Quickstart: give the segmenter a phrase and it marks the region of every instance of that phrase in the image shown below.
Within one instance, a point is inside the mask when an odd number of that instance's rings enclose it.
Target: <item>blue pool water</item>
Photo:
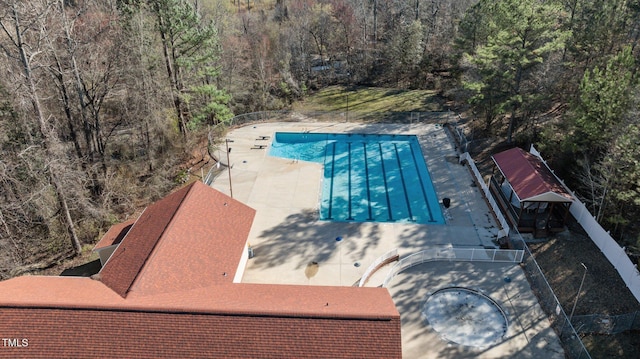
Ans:
[[[320,219],[338,221],[408,222],[426,224],[444,224],[444,217],[416,136],[410,135],[376,135],[279,132],[275,134],[269,154],[273,156],[324,164],[324,174],[320,210]]]

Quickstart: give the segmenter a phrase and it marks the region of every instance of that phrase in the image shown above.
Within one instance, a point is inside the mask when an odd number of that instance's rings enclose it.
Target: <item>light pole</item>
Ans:
[[[346,98],[346,122],[349,122],[349,94],[347,91]]]
[[[342,285],[342,260],[341,247],[341,243],[343,239],[341,236],[336,237],[336,239],[339,250],[339,275],[340,285]]]
[[[587,268],[585,264],[581,262],[581,264],[584,268],[584,271],[582,279],[580,284],[579,289],[577,293],[570,316],[569,321],[572,322],[572,318],[577,304],[578,299],[584,283],[587,272]]]
[[[230,193],[230,197],[233,198],[232,182],[231,175],[231,171],[230,156],[231,148],[229,148],[229,142],[234,142],[233,140],[225,139],[226,150],[227,162],[228,173],[229,181]]]

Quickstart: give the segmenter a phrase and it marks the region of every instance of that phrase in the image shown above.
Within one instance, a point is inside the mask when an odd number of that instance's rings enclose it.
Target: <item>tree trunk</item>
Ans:
[[[84,93],[81,79],[76,60],[74,47],[69,30],[69,26],[64,7],[64,2],[60,0],[60,10],[63,23],[66,44],[74,77],[74,84],[80,106],[80,115],[81,115],[90,164],[95,162],[95,154],[96,150],[95,145],[95,135],[91,124],[89,121],[87,114],[87,103],[85,100],[85,93]]]
[[[27,56],[26,51],[27,44],[23,43],[22,35],[25,30],[21,28],[20,23],[21,20],[14,1],[12,4],[12,11],[15,35],[9,33],[3,23],[3,29],[13,42],[19,53],[20,59],[31,100],[38,123],[40,132],[43,138],[45,150],[49,161],[61,160],[62,156],[56,156],[56,152],[59,146],[55,146],[55,137],[50,134],[45,118],[43,114],[33,76],[31,65],[31,58]],[[56,176],[54,168],[51,164],[47,169],[48,175],[53,186],[60,205],[67,228],[74,253],[78,255],[81,251],[81,244],[76,232],[74,223],[70,213],[66,197]]]
[[[377,43],[377,37],[378,39],[377,30],[377,6],[378,0],[374,0],[373,11],[373,35],[374,47]]]
[[[81,243],[77,235],[74,223],[69,210],[68,203],[64,190],[61,188],[60,183],[57,178],[55,174],[49,169],[49,174],[56,193],[60,204],[61,209],[63,213],[65,221],[67,225],[67,230],[69,234],[71,243],[73,250],[76,255],[81,253],[82,249]]]
[[[509,124],[507,134],[507,143],[510,144],[512,143],[512,135],[515,124],[515,111],[516,113],[515,107],[512,111],[509,121]]]
[[[176,69],[174,69],[174,64],[170,49],[169,48],[169,40],[164,30],[165,25],[159,5],[156,5],[156,12],[158,24],[159,26],[164,58],[168,77],[172,88],[174,107],[176,111],[180,132],[186,137],[186,121],[183,109],[183,104],[180,95],[181,88],[179,83],[177,80],[177,76]]]
[[[514,101],[512,106],[512,110],[509,122],[509,125],[507,133],[507,143],[511,144],[513,132],[515,128],[516,122],[516,115],[519,108],[519,101],[520,89],[524,70],[521,64],[517,64],[516,72],[514,80],[514,84],[512,90]],[[527,34],[526,31],[521,42],[521,49],[526,49],[527,41]]]
[[[73,118],[68,90],[64,81],[64,77],[62,73],[62,67],[58,58],[56,54],[53,55],[56,61],[56,68],[50,70],[55,73],[53,75],[59,83],[59,87],[60,95],[62,98],[62,103],[67,121],[67,124],[74,147],[76,155],[81,162],[84,167],[85,164],[84,157],[77,134]]]

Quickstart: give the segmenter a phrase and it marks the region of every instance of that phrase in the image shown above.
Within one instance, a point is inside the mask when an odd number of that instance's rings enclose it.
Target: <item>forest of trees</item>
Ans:
[[[27,271],[30,267],[72,256],[92,246],[101,232],[178,185],[183,164],[211,126],[226,122],[236,114],[288,108],[292,103],[325,86],[339,84],[350,86],[380,86],[404,89],[432,89],[468,116],[478,119],[483,135],[512,144],[536,143],[591,208],[592,212],[633,255],[640,252],[637,219],[640,215],[640,135],[637,43],[640,38],[640,0],[21,0],[0,0],[0,234],[0,279]]]

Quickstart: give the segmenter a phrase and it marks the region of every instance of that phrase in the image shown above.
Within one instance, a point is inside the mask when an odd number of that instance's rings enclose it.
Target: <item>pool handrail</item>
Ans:
[[[411,267],[428,262],[439,261],[456,261],[514,263],[521,263],[524,256],[524,250],[496,249],[474,248],[458,248],[450,246],[439,247],[428,249],[412,254],[401,259],[391,268],[384,281],[381,287],[387,287],[390,282],[401,272]]]
[[[367,282],[371,276],[381,268],[387,264],[399,259],[398,248],[394,248],[376,259],[366,270],[362,276],[358,283],[358,287],[363,287]]]

